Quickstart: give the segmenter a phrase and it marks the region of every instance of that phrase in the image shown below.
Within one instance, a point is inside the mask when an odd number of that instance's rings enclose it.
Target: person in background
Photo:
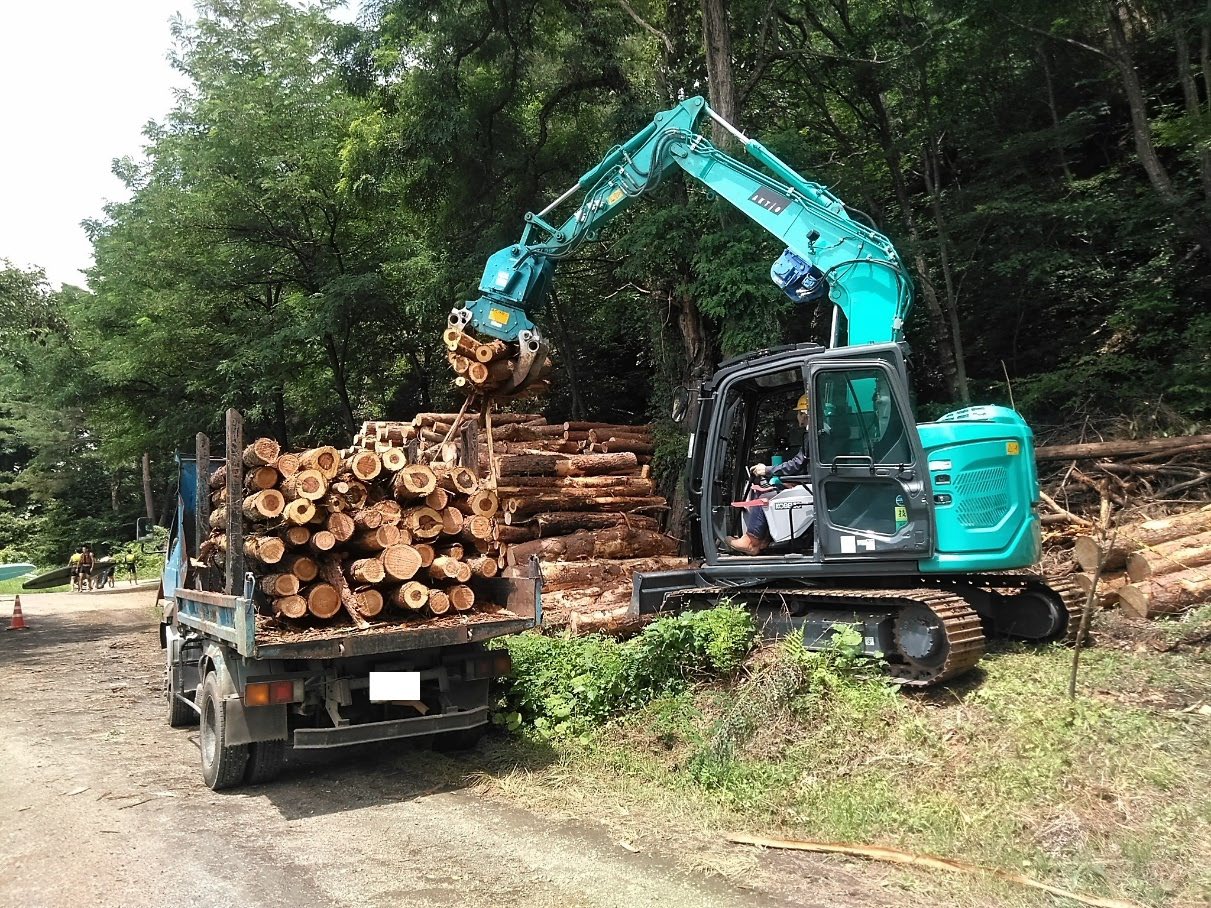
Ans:
[[[79,572],[81,589],[92,589],[92,574],[95,564],[95,558],[92,551],[91,546],[86,544],[82,547],[81,556],[79,563]]]
[[[128,580],[133,584],[138,584],[137,567],[137,555],[134,551],[129,551],[123,556],[123,560]]]
[[[78,592],[82,591],[82,582],[80,572],[80,564],[85,547],[81,546],[77,551],[73,552],[69,560],[69,564],[71,568],[71,584],[73,591]]]

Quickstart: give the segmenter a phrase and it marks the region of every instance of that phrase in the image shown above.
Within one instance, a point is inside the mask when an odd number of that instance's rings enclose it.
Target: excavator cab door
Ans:
[[[826,561],[918,559],[932,555],[934,535],[928,478],[923,452],[910,409],[904,362],[898,346],[891,345],[831,350],[812,357],[805,366],[805,383],[810,402],[809,438],[812,482],[816,502],[817,552]]]

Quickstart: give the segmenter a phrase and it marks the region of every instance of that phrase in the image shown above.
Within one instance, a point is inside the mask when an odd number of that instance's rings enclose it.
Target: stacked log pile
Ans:
[[[491,544],[487,550],[502,569],[517,575],[528,569],[529,560],[536,559],[543,578],[544,623],[549,627],[567,625],[586,630],[619,615],[629,607],[633,573],[684,567],[687,560],[677,557],[679,542],[661,532],[660,521],[668,502],[657,493],[649,470],[654,446],[651,426],[632,426],[593,422],[548,423],[536,414],[494,414],[479,416],[425,413],[410,422],[366,422],[355,444],[366,451],[407,450],[411,459],[432,457],[461,458],[477,463],[484,487],[495,493],[495,515],[485,513],[481,530],[489,533]],[[576,616],[592,612],[600,621],[579,620]]]
[[[240,510],[244,528],[244,552],[269,612],[282,621],[330,622],[343,612],[358,627],[368,627],[371,620],[441,617],[491,606],[484,598],[482,580],[496,576],[499,570],[491,529],[497,501],[494,491],[481,487],[478,471],[454,462],[426,463],[396,448],[389,454],[355,447],[342,452],[326,446],[295,453],[281,452],[275,441],[261,437],[244,450],[245,494]],[[226,467],[211,476],[211,536],[199,546],[195,567],[204,568],[222,563],[227,542]]]
[[[1083,571],[1076,580],[1087,592],[1093,585],[1093,577],[1100,567],[1101,573],[1097,587],[1099,604],[1104,607],[1118,605],[1125,613],[1137,618],[1179,614],[1211,599],[1211,510],[1210,506],[1172,516],[1119,526],[1106,546],[1094,535],[1077,535],[1072,556]]]

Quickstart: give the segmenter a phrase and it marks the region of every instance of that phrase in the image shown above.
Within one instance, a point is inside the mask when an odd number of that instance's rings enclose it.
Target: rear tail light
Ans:
[[[512,670],[511,659],[508,652],[503,650],[488,653],[470,660],[466,664],[466,678],[470,680],[486,678],[504,677],[510,675]]]
[[[246,683],[243,700],[245,706],[249,707],[287,704],[304,701],[304,683],[302,679],[285,679],[287,680],[252,682]]]

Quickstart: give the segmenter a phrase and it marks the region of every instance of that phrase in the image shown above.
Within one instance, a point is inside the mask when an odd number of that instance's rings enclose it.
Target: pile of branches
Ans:
[[[1211,599],[1211,506],[1206,506],[1211,497],[1211,435],[1204,435],[1046,446],[1036,450],[1042,488],[1045,557],[1053,562],[1069,562],[1077,572],[1076,581],[1088,593],[1097,575],[1097,603],[1105,608],[1116,607],[1136,619],[1178,614]],[[1113,513],[1113,521],[1098,518]]]

